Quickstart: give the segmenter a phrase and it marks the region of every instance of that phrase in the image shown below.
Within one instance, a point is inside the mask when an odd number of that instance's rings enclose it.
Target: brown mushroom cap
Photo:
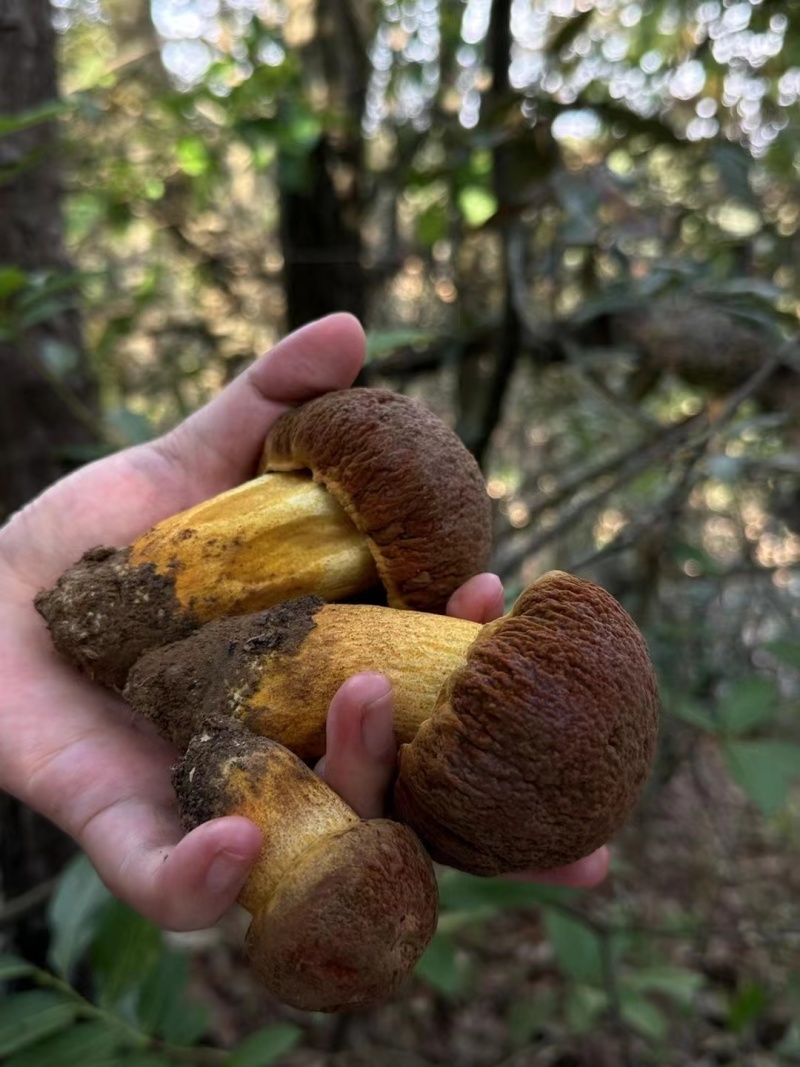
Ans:
[[[415,829],[435,860],[484,875],[560,866],[576,861],[605,843],[628,817],[647,778],[657,739],[659,701],[654,671],[642,635],[622,607],[600,586],[554,571],[538,580],[523,593],[508,616],[484,628],[469,650],[466,663],[452,674],[435,710],[411,743],[402,747],[394,800],[396,815]]]
[[[491,525],[490,502],[477,464],[458,437],[424,406],[406,397],[385,390],[354,389],[327,394],[281,416],[266,438],[261,472],[308,470],[335,498],[367,540],[391,606],[433,611],[443,611],[448,598],[465,580],[486,568],[490,557]]]
[[[183,822],[188,830],[211,818],[235,814],[250,818],[263,832],[262,850],[238,899],[254,918],[247,936],[247,954],[254,969],[271,993],[286,1003],[302,1010],[328,1011],[373,1005],[393,995],[409,974],[435,932],[438,892],[431,862],[412,830],[384,819],[363,821],[316,775],[285,748],[234,723],[210,721],[193,740],[172,774]]]

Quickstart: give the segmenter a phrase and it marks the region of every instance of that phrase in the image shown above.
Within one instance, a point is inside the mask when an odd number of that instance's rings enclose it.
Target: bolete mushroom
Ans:
[[[628,817],[646,780],[654,753],[658,720],[657,685],[645,642],[632,620],[611,595],[593,583],[553,571],[529,586],[506,616],[484,626],[455,619],[368,605],[330,605],[309,597],[263,613],[212,623],[190,638],[144,656],[131,673],[124,696],[178,746],[183,746],[205,714],[221,713],[311,759],[323,752],[327,707],[338,686],[350,675],[364,670],[385,672],[394,687],[396,737],[402,745],[393,802],[396,814],[415,829],[435,859],[476,874],[494,874],[564,865],[583,857],[609,839]]]
[[[172,773],[182,819],[187,830],[215,817],[234,814],[250,818],[263,832],[263,847],[238,900],[253,916],[246,940],[246,954],[259,979],[276,998],[297,1009],[323,1011],[370,1006],[393,995],[414,967],[432,937],[436,926],[438,891],[431,861],[415,836],[406,826],[383,819],[363,821],[313,772],[286,749],[231,722],[222,726],[207,722]]]
[[[487,566],[490,548],[490,504],[478,467],[457,436],[427,408],[408,398],[383,390],[356,389],[329,393],[281,416],[266,437],[260,477],[158,523],[124,549],[94,548],[60,578],[55,587],[36,596],[36,606],[47,622],[56,648],[83,671],[103,684],[120,690],[131,666],[145,651],[188,635],[208,620],[269,607],[290,598],[315,593],[328,600],[346,599],[383,583],[389,605],[441,612],[454,589]]]

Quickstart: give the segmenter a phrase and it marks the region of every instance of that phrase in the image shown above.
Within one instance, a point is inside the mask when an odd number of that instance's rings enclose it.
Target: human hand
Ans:
[[[352,384],[364,357],[364,332],[351,316],[337,314],[294,333],[238,377],[219,397],[162,438],[95,462],[56,484],[12,519],[0,533],[0,676],[4,681],[0,702],[0,724],[4,740],[0,754],[0,785],[55,822],[80,843],[111,891],[166,929],[195,929],[213,924],[234,901],[261,846],[260,833],[251,822],[238,816],[214,820],[183,836],[169,775],[177,753],[115,695],[95,686],[59,658],[33,605],[34,594],[50,584],[87,549],[99,543],[123,545],[157,522],[251,477],[267,430],[286,407]],[[395,760],[389,689],[381,675],[361,675],[345,684],[332,703],[323,776],[357,811],[364,816],[378,815]],[[449,612],[481,623],[502,613],[502,588],[493,576],[479,576],[453,595]],[[593,884],[603,878],[608,860],[603,849],[579,864],[539,878],[564,884]]]

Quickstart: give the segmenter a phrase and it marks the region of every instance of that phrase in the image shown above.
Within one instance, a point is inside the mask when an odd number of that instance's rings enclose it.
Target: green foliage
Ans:
[[[209,1009],[189,996],[190,962],[186,955],[167,944],[159,929],[108,894],[86,858],[81,855],[64,870],[49,910],[53,972],[41,970],[13,955],[0,955],[0,983],[15,981],[20,986],[0,1000],[0,1059],[11,1067],[172,1067],[179,1063],[207,1063],[207,1049],[192,1053],[209,1028]],[[303,1029],[293,1024],[277,1023],[251,1034],[228,1054],[219,1051],[217,1062],[236,1067],[270,1067],[302,1040]],[[92,995],[87,997],[69,982],[79,969],[90,976]]]
[[[49,961],[56,973],[67,979],[71,977],[94,937],[102,911],[112,900],[111,895],[100,879],[86,856],[80,853],[66,868],[60,879],[58,887],[50,903],[48,916],[51,934]]]
[[[79,1064],[83,1067],[107,1067],[115,1063],[128,1063],[127,1057],[123,1060],[119,1030],[102,1020],[79,1022],[51,1037],[39,1040],[7,1061],[8,1067],[75,1067]]]
[[[464,991],[468,982],[468,975],[463,958],[459,959],[454,942],[447,933],[437,932],[428,948],[417,965],[417,974],[432,988],[444,996],[455,997]]]
[[[545,909],[543,917],[544,925],[558,965],[567,976],[577,983],[602,984],[603,966],[600,941],[594,931],[585,924],[581,919],[554,909]]]
[[[771,815],[783,806],[787,798],[791,782],[800,780],[800,745],[788,746],[780,741],[764,740],[730,741],[725,744],[725,755],[728,768],[733,778],[765,815]]]
[[[64,1029],[74,1022],[77,1014],[75,1005],[69,996],[59,992],[40,990],[32,990],[6,998],[0,1006],[0,1056],[6,1057],[37,1043]]]
[[[276,1024],[250,1036],[240,1043],[227,1061],[228,1067],[267,1067],[279,1061],[280,1057],[294,1048],[302,1038],[303,1032],[300,1027],[289,1024]]]
[[[63,116],[69,111],[69,107],[66,103],[59,101],[52,101],[13,115],[0,116],[0,137],[8,136]]]

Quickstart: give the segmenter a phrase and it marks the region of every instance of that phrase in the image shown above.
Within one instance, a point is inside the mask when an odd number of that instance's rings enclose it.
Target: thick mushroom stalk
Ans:
[[[121,689],[131,666],[143,652],[186,636],[211,619],[253,611],[314,590],[327,600],[345,598],[367,590],[378,582],[374,561],[366,543],[336,500],[306,474],[267,474],[165,520],[150,529],[126,549],[93,549],[61,577],[54,588],[37,596],[35,605],[47,622],[56,648],[92,678],[112,688]]]
[[[386,391],[361,389],[330,393],[278,418],[267,438],[260,477],[159,523],[126,548],[94,548],[60,578],[55,587],[36,596],[36,606],[47,622],[56,648],[89,676],[112,688],[121,689],[131,666],[144,652],[187,636],[208,620],[254,611],[311,593],[335,602],[383,586],[389,605],[442,612],[450,595],[463,581],[487,567],[490,542],[490,507],[476,463],[453,432],[422,405]]]
[[[435,859],[474,873],[487,874],[556,867],[580,859],[608,840],[629,816],[648,775],[654,753],[658,720],[658,697],[655,677],[644,640],[632,620],[610,595],[592,583],[553,571],[526,589],[507,616],[485,626],[448,618],[364,605],[328,605],[311,597],[257,615],[213,623],[189,639],[144,657],[131,674],[125,695],[134,708],[154,721],[162,733],[181,746],[206,714],[222,713],[312,759],[323,752],[327,706],[342,681],[357,671],[382,670],[393,684],[396,705],[395,730],[401,749],[394,801],[396,814],[417,831]]]
[[[173,772],[173,780],[186,830],[218,816],[237,814],[252,820],[263,832],[263,847],[238,900],[253,916],[245,944],[249,961],[266,988],[284,1003],[303,1010],[324,1011],[371,1006],[393,995],[414,967],[435,932],[438,894],[431,862],[415,835],[406,827],[384,820],[363,821],[291,752],[266,738],[259,738],[234,725],[205,725]]]
[[[398,744],[412,740],[424,719],[431,714],[448,676],[465,662],[467,649],[481,631],[481,625],[447,617],[367,605],[325,604],[320,598],[306,597],[260,613],[212,622],[189,638],[146,654],[132,669],[124,695],[134,709],[153,721],[161,734],[182,750],[207,716],[221,713],[236,719],[253,732],[276,740],[304,759],[316,759],[324,754],[327,708],[340,685],[356,672],[372,671],[385,673],[394,687],[395,733]]]

